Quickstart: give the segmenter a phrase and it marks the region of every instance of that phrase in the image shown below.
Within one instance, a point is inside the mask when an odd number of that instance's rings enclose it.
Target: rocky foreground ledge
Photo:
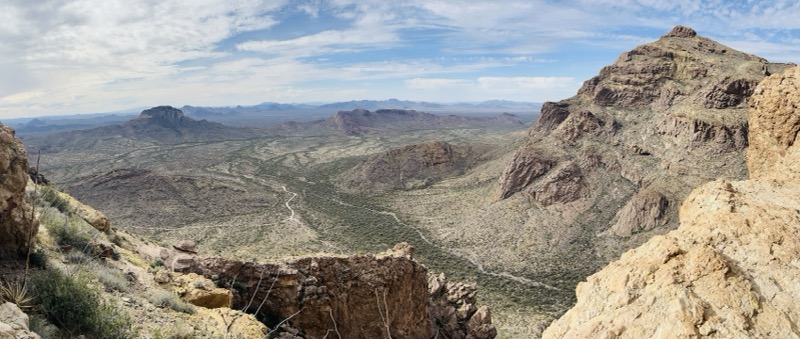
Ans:
[[[205,258],[197,254],[192,244],[177,243],[170,250],[162,249],[159,254],[166,268],[192,276],[197,274],[214,281],[229,298],[231,308],[256,314],[274,331],[282,333],[282,338],[388,338],[426,338],[473,339],[494,338],[498,333],[493,325],[489,307],[477,305],[477,288],[473,285],[447,281],[443,274],[435,275],[428,272],[427,268],[412,258],[413,247],[403,242],[389,251],[376,255],[334,256],[305,257],[283,263],[265,264],[215,257]],[[156,281],[163,282],[180,280],[180,276],[161,279],[156,275]]]
[[[630,251],[577,286],[577,304],[545,331],[544,338],[683,338],[696,337],[725,338],[800,338],[800,288],[800,179],[800,146],[796,145],[800,122],[800,68],[796,67],[766,79],[758,85],[750,101],[748,167],[750,180],[733,182],[717,180],[695,189],[680,208],[680,228],[663,236],[654,237],[642,246]]]

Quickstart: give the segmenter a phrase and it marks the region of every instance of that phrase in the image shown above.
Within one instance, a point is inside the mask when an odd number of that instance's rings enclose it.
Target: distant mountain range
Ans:
[[[198,120],[186,116],[182,110],[169,106],[159,106],[142,111],[139,116],[123,123],[43,135],[32,135],[25,138],[26,144],[48,152],[56,152],[66,149],[92,149],[101,145],[106,148],[113,147],[126,148],[136,144],[173,144],[191,142],[204,142],[247,139],[255,137],[289,135],[362,135],[385,132],[435,129],[488,127],[511,128],[521,128],[526,123],[514,114],[502,113],[491,117],[482,116],[437,115],[415,110],[397,109],[382,109],[371,111],[365,109],[341,110],[325,119],[299,122],[291,121],[273,125],[268,127],[252,127],[230,126],[204,119]],[[41,123],[37,118],[27,124],[35,126]]]
[[[275,112],[299,110],[320,110],[329,111],[364,109],[368,110],[387,109],[407,109],[433,111],[466,111],[466,113],[476,113],[487,109],[496,110],[506,110],[514,112],[538,112],[541,106],[539,103],[519,102],[500,100],[495,100],[472,103],[440,103],[420,101],[412,101],[393,99],[386,100],[364,100],[318,104],[291,104],[267,102],[252,106],[216,107],[183,106],[181,109],[189,116],[201,117],[206,116],[220,116],[243,115],[258,113]]]
[[[326,119],[338,111],[361,109],[369,110],[388,109],[402,109],[423,111],[435,114],[448,114],[488,116],[496,116],[501,113],[513,113],[526,122],[532,122],[541,108],[541,103],[495,100],[471,103],[439,103],[390,99],[388,100],[364,100],[329,103],[285,103],[267,102],[250,106],[226,106],[210,107],[186,105],[180,108],[187,117],[212,121],[234,126],[255,126],[264,127],[292,121],[300,122]],[[146,108],[137,108],[113,112],[10,119],[3,120],[3,124],[14,127],[19,136],[35,136],[125,123]]]

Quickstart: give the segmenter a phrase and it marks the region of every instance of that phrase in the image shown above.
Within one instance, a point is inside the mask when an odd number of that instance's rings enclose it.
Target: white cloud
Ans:
[[[412,89],[440,89],[444,88],[451,89],[462,88],[471,86],[473,83],[467,80],[459,79],[431,78],[414,78],[405,80],[405,84],[407,88]]]
[[[571,88],[575,83],[575,79],[570,77],[480,77],[477,79],[480,87],[487,90],[535,90],[559,88]]]
[[[528,101],[557,101],[574,95],[581,84],[574,79],[567,77],[479,77],[474,79],[436,78],[414,78],[405,80],[405,87],[412,91],[416,91],[417,96],[421,95],[426,96],[439,97],[441,101],[474,101],[489,100],[499,98],[505,98],[509,100]],[[430,99],[423,96],[424,101]]]
[[[384,31],[356,30],[338,31],[330,30],[289,40],[271,40],[249,41],[238,44],[236,48],[243,51],[251,51],[286,55],[294,57],[298,57],[348,51],[355,51],[361,49],[373,49],[386,48],[389,44],[398,40],[394,34]]]
[[[363,99],[355,96],[396,97],[434,101],[459,100],[457,96],[476,99],[555,100],[573,95],[581,80],[589,77],[620,53],[636,45],[653,40],[677,24],[687,25],[732,47],[776,61],[799,61],[800,51],[796,32],[800,27],[800,2],[796,1],[592,0],[512,0],[501,3],[491,0],[413,0],[398,2],[379,0],[160,0],[138,1],[116,0],[7,0],[0,3],[0,116],[68,112],[107,111],[174,100],[192,104],[243,104],[277,98],[317,101],[327,98]],[[287,13],[298,13],[308,25],[281,21]],[[394,82],[394,89],[359,85],[370,80],[379,83]],[[325,89],[313,87],[322,82],[336,83]],[[379,90],[406,90],[380,95]]]

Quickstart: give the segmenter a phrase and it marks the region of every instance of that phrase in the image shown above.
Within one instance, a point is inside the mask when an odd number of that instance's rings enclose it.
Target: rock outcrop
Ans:
[[[28,179],[29,164],[25,148],[20,140],[16,138],[13,128],[3,126],[0,122],[0,258],[7,257],[15,257],[27,252],[38,230],[38,220],[32,216],[31,206],[25,201],[25,189]]]
[[[172,249],[161,248],[158,255],[167,269],[176,272],[188,273],[197,271],[200,259],[197,252],[193,241],[184,240],[173,244]]]
[[[182,299],[191,304],[208,309],[219,308],[230,308],[232,303],[232,294],[230,290],[216,287],[215,283],[209,279],[194,273],[190,273],[167,279],[172,283],[168,286],[172,291],[176,292]]]
[[[54,194],[58,194],[60,200],[66,202],[65,208],[72,213],[75,213],[100,232],[110,232],[111,228],[109,218],[102,212],[95,209],[94,208],[79,201],[68,194],[53,190]]]
[[[431,316],[439,327],[438,331],[445,338],[453,339],[474,338],[494,338],[497,334],[496,328],[492,325],[491,310],[486,306],[477,306],[476,298],[478,289],[473,285],[461,283],[448,282],[443,273],[439,275],[430,275],[428,280],[429,296],[429,301]]]
[[[216,308],[212,309],[200,308],[196,308],[196,314],[193,318],[197,323],[205,329],[204,335],[214,338],[267,338],[268,328],[262,323],[256,319],[253,315],[234,310],[227,308]]]
[[[745,178],[744,151],[748,145],[747,102],[757,84],[765,77],[765,69],[775,73],[790,66],[785,64],[768,63],[765,59],[737,51],[699,35],[691,28],[679,26],[656,41],[636,47],[620,55],[614,63],[601,69],[598,75],[586,81],[574,97],[555,103],[544,103],[538,120],[530,129],[527,137],[501,175],[494,197],[496,201],[513,199],[502,206],[519,206],[526,201],[527,237],[537,239],[527,254],[538,258],[529,269],[545,276],[568,274],[574,277],[581,277],[595,271],[627,249],[640,245],[654,235],[677,228],[677,208],[695,186],[719,177],[736,180]],[[564,257],[582,258],[564,269]]]
[[[387,336],[401,338],[434,338],[438,332],[440,338],[492,338],[497,334],[491,324],[490,310],[475,305],[475,288],[467,285],[448,283],[442,278],[430,295],[427,269],[412,259],[410,246],[405,245],[381,255],[363,255],[347,257],[311,257],[281,264],[260,264],[217,258],[209,258],[202,261],[198,271],[207,277],[216,279],[220,285],[234,290],[233,307],[254,313],[270,327],[278,327],[277,331],[304,338],[321,338],[333,335],[343,338],[378,338]]]
[[[460,174],[477,162],[479,157],[471,147],[459,145],[453,145],[443,141],[433,141],[424,143],[411,145],[391,150],[372,157],[347,171],[341,175],[341,182],[344,187],[351,190],[361,192],[377,192],[395,189],[409,189],[426,187],[444,178]]]
[[[758,85],[750,102],[750,147],[747,152],[747,163],[751,180],[741,181],[715,180],[694,190],[680,208],[680,228],[663,236],[654,237],[642,246],[626,253],[618,260],[577,286],[577,305],[544,332],[544,338],[610,337],[617,338],[679,338],[700,337],[723,338],[800,338],[800,310],[796,307],[800,299],[800,268],[797,264],[800,253],[800,200],[796,192],[800,189],[800,147],[795,144],[800,124],[800,68],[796,67],[781,74],[771,76]]]
[[[40,339],[39,335],[29,330],[29,319],[27,315],[21,311],[18,306],[10,302],[6,302],[0,305],[0,338],[29,339]]]

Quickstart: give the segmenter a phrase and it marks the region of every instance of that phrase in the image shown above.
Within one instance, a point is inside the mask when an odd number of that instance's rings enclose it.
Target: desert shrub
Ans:
[[[91,262],[92,260],[89,256],[84,253],[80,251],[70,251],[65,254],[65,260],[70,263],[79,264],[87,264]]]
[[[81,219],[73,216],[68,216],[49,210],[45,210],[41,215],[40,220],[41,224],[46,228],[57,244],[62,245],[68,245],[82,251],[89,249],[93,237],[93,233],[99,233],[93,228]]]
[[[58,327],[57,327],[49,322],[42,315],[35,313],[31,313],[29,316],[29,329],[33,332],[39,334],[41,338],[57,338],[61,337]]]
[[[103,300],[99,294],[88,286],[86,278],[80,275],[67,275],[56,269],[51,269],[39,273],[33,277],[34,294],[42,313],[50,323],[57,325],[61,332],[71,337],[79,335],[100,339],[109,338],[131,338],[136,337],[130,318],[126,313],[110,303]]]
[[[153,339],[190,339],[196,337],[194,330],[191,326],[185,325],[176,324],[175,326],[167,328],[158,328],[152,330],[152,335]]]
[[[130,290],[130,286],[128,280],[121,271],[101,265],[97,265],[94,267],[94,271],[99,281],[104,285],[107,290],[115,290],[121,292],[126,292]]]
[[[171,292],[164,290],[157,289],[150,292],[147,296],[148,301],[155,305],[159,307],[172,309],[172,310],[189,314],[194,314],[195,311],[193,306],[179,299],[177,295]]]
[[[50,206],[56,208],[61,212],[67,214],[73,213],[70,209],[69,203],[64,199],[54,187],[48,185],[46,186],[40,186],[39,190],[39,197]]]

